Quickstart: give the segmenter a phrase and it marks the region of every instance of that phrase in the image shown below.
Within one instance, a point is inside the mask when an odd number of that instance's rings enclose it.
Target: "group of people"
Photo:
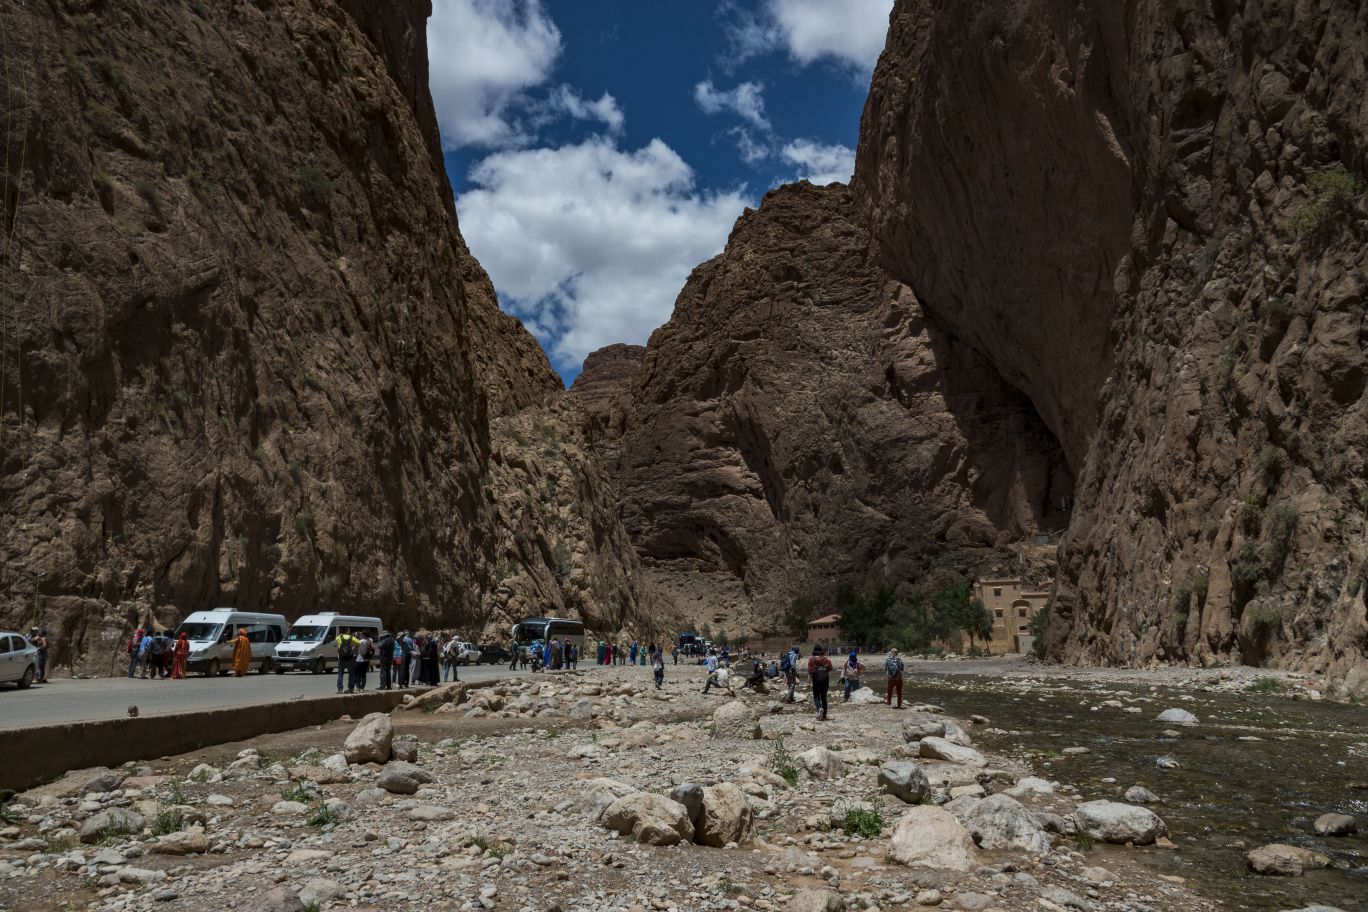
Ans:
[[[395,635],[383,630],[376,639],[365,629],[351,630],[343,628],[335,639],[338,655],[336,687],[338,693],[351,693],[365,690],[371,663],[378,660],[379,678],[378,690],[416,686],[433,686],[450,681],[459,681],[460,640],[454,635],[403,631]]]
[[[834,667],[823,645],[815,645],[807,664],[808,677],[812,688],[816,714],[820,721],[826,721],[829,707],[830,677]],[[885,660],[884,669],[887,681],[885,703],[894,707],[893,698],[897,698],[896,708],[900,709],[902,704],[904,663],[896,648],[891,648]],[[840,673],[843,694],[841,702],[849,702],[853,693],[860,688],[864,668],[857,649],[851,649]],[[796,643],[779,661],[779,672],[784,676],[788,691],[785,702],[794,704],[798,664],[802,652]]]
[[[185,632],[174,638],[168,633],[138,628],[130,637],[125,647],[128,658],[127,678],[185,678],[189,653],[189,644]]]
[[[600,640],[597,645],[597,665],[648,665],[648,651],[642,650],[637,640],[627,644],[621,643],[615,644]],[[652,645],[649,650],[656,651],[660,647]]]

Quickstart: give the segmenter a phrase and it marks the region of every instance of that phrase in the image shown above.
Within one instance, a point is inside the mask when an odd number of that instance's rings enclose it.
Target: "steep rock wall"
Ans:
[[[295,614],[326,609],[379,614],[390,623],[495,632],[545,593],[559,543],[574,534],[597,544],[568,549],[577,580],[554,604],[630,627],[640,608],[631,549],[610,547],[623,533],[591,484],[570,485],[561,496],[574,527],[527,531],[532,542],[515,543],[499,501],[513,482],[505,468],[520,446],[504,429],[526,410],[555,412],[560,383],[531,336],[497,308],[492,287],[459,235],[426,85],[425,0],[380,4],[336,2],[113,4],[95,1],[5,6],[5,223],[0,350],[0,626],[48,625],[62,662],[115,640],[136,619],[172,624],[185,612],[223,604]],[[576,465],[577,478],[598,472],[587,456]]]
[[[1365,606],[1368,422],[1365,403],[1365,168],[1368,12],[1360,3],[1147,1],[1128,4],[1031,0],[969,9],[898,0],[864,115],[855,187],[882,263],[917,290],[925,307],[985,354],[1031,397],[1081,470],[1073,524],[1064,541],[1048,630],[1049,655],[1068,661],[1118,664],[1237,661],[1328,671],[1350,687],[1363,687],[1368,675],[1368,616]]]
[[[926,320],[912,293],[869,262],[847,187],[798,184],[777,189],[738,220],[723,254],[695,269],[677,300],[672,319],[653,334],[639,367],[632,369],[635,353],[615,350],[590,356],[574,392],[612,412],[630,381],[630,402],[620,439],[612,421],[599,428],[599,444],[615,455],[626,524],[650,579],[689,619],[722,625],[732,634],[774,629],[793,597],[808,596],[821,604],[843,580],[861,587],[886,579],[905,584],[938,569],[972,572],[1012,560],[1005,546],[1031,533],[1060,526],[1072,483],[1059,446],[1025,400],[973,350]]]

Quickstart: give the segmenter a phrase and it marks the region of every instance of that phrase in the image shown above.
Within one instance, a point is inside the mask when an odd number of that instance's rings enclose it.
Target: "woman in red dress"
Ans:
[[[189,650],[189,646],[186,633],[182,631],[173,648],[172,672],[170,676],[174,679],[184,679],[186,675],[186,667]]]

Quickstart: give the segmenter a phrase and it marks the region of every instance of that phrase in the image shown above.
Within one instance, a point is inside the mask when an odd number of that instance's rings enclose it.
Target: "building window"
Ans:
[[[1002,589],[999,587],[994,587],[993,593],[994,597],[1002,597]]]
[[[998,607],[995,611],[995,616],[999,619],[1004,617],[1004,609]]]
[[[1027,608],[1018,608],[1019,617],[1025,618],[1027,614]]]
[[[1028,632],[1028,628],[1027,625],[1019,625],[1018,632],[1023,634]]]

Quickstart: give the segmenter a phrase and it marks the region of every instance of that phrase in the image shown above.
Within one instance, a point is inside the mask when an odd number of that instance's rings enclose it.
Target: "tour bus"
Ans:
[[[338,657],[336,639],[342,629],[347,629],[357,636],[364,630],[373,640],[378,640],[383,625],[378,617],[341,615],[336,612],[323,612],[317,614],[302,616],[293,623],[283,640],[274,650],[274,669],[278,675],[292,669],[308,670],[317,675],[336,668]]]
[[[245,630],[251,644],[252,662],[258,672],[264,673],[271,668],[275,646],[284,638],[287,624],[283,615],[243,611],[227,606],[206,611],[192,612],[176,629],[173,638],[178,639],[181,632],[186,633],[190,648],[187,664],[188,670],[199,671],[208,676],[221,674],[231,669],[233,654],[233,642],[239,630]]]
[[[536,642],[539,646],[552,639],[558,639],[563,645],[569,643],[577,646],[582,657],[584,655],[585,633],[583,622],[578,620],[552,617],[525,618],[512,628],[513,638],[521,652]]]

